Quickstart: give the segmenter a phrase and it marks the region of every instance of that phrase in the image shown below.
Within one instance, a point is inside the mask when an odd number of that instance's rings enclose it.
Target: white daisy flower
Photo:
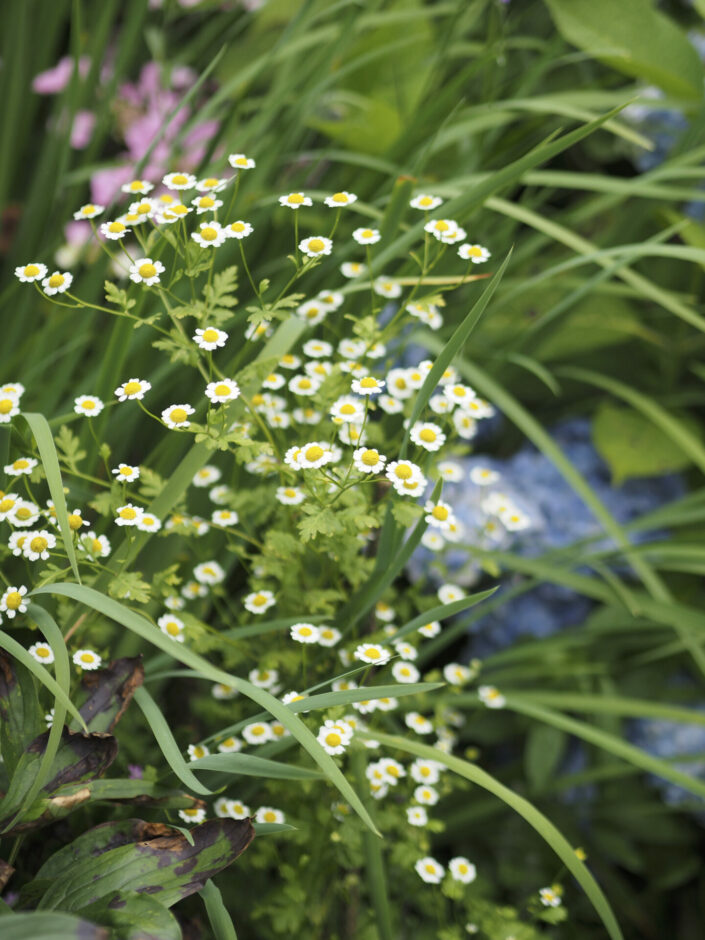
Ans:
[[[249,223],[242,220],[236,220],[235,222],[227,224],[224,228],[225,233],[227,238],[234,238],[239,240],[247,237],[254,231],[253,226]]]
[[[384,412],[391,415],[401,413],[404,407],[402,402],[399,398],[386,394],[381,394],[377,400],[377,403]]]
[[[353,392],[360,395],[365,395],[369,396],[376,395],[383,391],[386,382],[369,375],[366,375],[358,379],[353,379],[351,386]]]
[[[228,701],[234,699],[239,694],[237,689],[232,686],[222,683],[214,683],[211,688],[211,695],[216,699],[220,701]],[[239,750],[241,745],[237,742],[238,746],[233,750]],[[169,604],[165,601],[166,606],[169,607]],[[228,739],[229,741],[234,739]]]
[[[238,523],[239,519],[238,513],[232,510],[224,509],[213,511],[211,518],[213,524],[217,526],[224,527],[234,526]]]
[[[339,755],[345,752],[346,748],[352,739],[352,729],[344,722],[336,722],[328,719],[319,730],[317,737],[318,741],[327,753],[333,755]]]
[[[199,583],[211,585],[222,583],[225,579],[225,572],[218,562],[211,560],[199,564],[194,568],[193,573],[194,577]]]
[[[27,609],[27,605],[25,601],[25,596],[27,593],[27,587],[23,585],[17,586],[8,586],[0,598],[0,612],[6,615],[9,619],[13,619],[17,613],[26,613]]]
[[[428,824],[428,814],[424,807],[420,806],[411,806],[406,808],[407,820],[409,825],[417,827],[422,827]]]
[[[250,593],[245,597],[243,602],[246,609],[250,612],[256,614],[263,614],[268,609],[276,603],[273,593],[267,590]]]
[[[363,276],[367,274],[367,267],[364,263],[358,262],[344,262],[340,267],[341,274],[348,279],[352,279]]]
[[[44,665],[49,665],[53,663],[55,658],[52,650],[48,643],[44,642],[37,642],[28,649],[29,654],[38,662]]]
[[[187,751],[187,755],[190,761],[195,761],[210,756],[210,751],[207,746],[202,744],[196,745],[188,745]]]
[[[24,557],[32,561],[49,559],[49,551],[56,546],[56,538],[54,534],[46,530],[34,530],[26,533],[26,537],[23,542],[22,549],[22,553]]]
[[[208,177],[198,181],[195,188],[200,192],[220,192],[225,189],[229,182],[229,180],[225,178]]]
[[[100,666],[102,662],[102,658],[94,651],[87,649],[76,650],[72,658],[74,664],[84,671],[90,671],[97,670]]]
[[[472,483],[482,486],[491,485],[499,481],[500,475],[498,472],[489,468],[479,467],[473,467],[470,471],[469,477]]]
[[[466,683],[472,678],[474,674],[469,668],[458,663],[448,663],[443,668],[443,674],[446,681],[453,685],[462,685]]]
[[[117,508],[115,522],[119,526],[137,526],[143,513],[142,509],[129,503]]]
[[[284,824],[285,820],[285,816],[282,811],[269,807],[260,807],[255,814],[255,822],[261,824]]]
[[[178,404],[169,406],[161,412],[161,419],[170,429],[187,428],[190,424],[189,417],[196,410],[187,404]]]
[[[360,425],[363,423],[365,415],[365,408],[363,403],[358,399],[351,396],[342,396],[335,401],[331,407],[329,412],[335,423],[351,423]]]
[[[179,171],[167,174],[163,177],[162,182],[168,189],[179,191],[194,188],[197,182],[197,178],[192,174]]]
[[[147,258],[138,258],[129,266],[129,276],[132,281],[136,283],[142,283],[146,286],[153,286],[160,283],[160,275],[165,271],[165,267],[160,261]]]
[[[322,236],[311,236],[300,241],[298,246],[300,251],[309,257],[313,258],[331,254],[333,242],[329,238]]]
[[[480,245],[466,243],[458,247],[458,254],[461,259],[470,261],[475,264],[482,263],[490,258],[491,254],[488,249]]]
[[[101,413],[104,407],[103,401],[97,397],[92,395],[80,395],[74,399],[74,412],[89,417],[96,416]]]
[[[273,740],[273,734],[270,725],[265,722],[256,722],[246,725],[242,730],[242,735],[246,742],[253,745],[260,745]]]
[[[90,531],[79,536],[78,547],[95,558],[108,557],[111,551],[111,544],[107,537],[103,535],[98,536],[95,532]]]
[[[223,206],[223,201],[215,198],[209,194],[201,195],[191,200],[191,204],[196,210],[196,214],[201,214],[215,211]]]
[[[446,482],[453,483],[461,482],[464,478],[464,471],[461,465],[453,461],[442,461],[438,463],[436,470],[439,476],[443,478]]]
[[[131,378],[116,389],[115,394],[120,402],[127,400],[143,399],[145,393],[151,389],[151,385],[148,381],[135,378]]]
[[[390,299],[395,299],[402,295],[402,287],[398,282],[386,276],[382,275],[374,280],[373,285],[374,294]]]
[[[45,294],[50,296],[67,291],[71,286],[73,279],[73,275],[68,272],[61,272],[55,271],[50,276],[46,277],[42,280],[42,286]]]
[[[198,488],[205,488],[217,482],[221,477],[221,472],[217,467],[210,465],[206,465],[198,470],[192,479],[192,485]]]
[[[182,620],[171,613],[162,615],[158,618],[157,623],[161,631],[171,638],[183,644],[184,640],[184,624]]]
[[[313,396],[320,388],[321,382],[315,378],[305,375],[292,376],[288,383],[288,388],[293,394],[306,397]]]
[[[0,512],[0,516],[6,519],[12,526],[20,528],[27,528],[33,526],[39,517],[39,507],[31,501],[10,496],[3,499],[1,505],[7,507]],[[11,501],[11,505],[7,508],[8,501]]]
[[[319,292],[316,297],[317,300],[322,303],[332,311],[337,310],[344,302],[344,294],[339,291],[332,291],[323,289]]]
[[[159,205],[149,198],[133,203],[129,206],[128,214],[140,217],[141,221],[151,218],[156,214]]]
[[[441,625],[439,621],[432,621],[419,628],[417,632],[426,638],[432,638],[438,635],[441,631]]]
[[[410,201],[410,206],[413,208],[425,211],[430,211],[441,205],[443,201],[440,197],[427,194],[419,194]]]
[[[229,816],[234,819],[243,819],[250,818],[252,814],[249,806],[238,800],[230,800],[228,806]]]
[[[556,886],[551,887],[546,887],[539,890],[539,897],[541,904],[547,907],[559,907],[562,903],[562,899]]]
[[[187,809],[178,810],[178,817],[184,822],[190,825],[198,825],[204,822],[206,818],[206,810],[203,808],[185,808]]]
[[[136,526],[140,531],[149,532],[156,532],[160,530],[162,526],[161,520],[158,517],[151,513],[143,512],[137,521]]]
[[[342,637],[342,633],[336,628],[328,626],[319,626],[318,644],[325,647],[333,647],[339,642]]]
[[[466,597],[466,592],[461,588],[455,584],[447,583],[439,587],[437,594],[439,601],[443,604],[449,604],[462,599]]]
[[[326,206],[334,208],[341,208],[353,204],[358,198],[355,194],[345,191],[337,192],[330,196],[325,198],[324,202]]]
[[[220,753],[239,753],[242,749],[242,743],[237,737],[229,737],[218,744],[217,749]]]
[[[303,206],[312,207],[312,200],[303,193],[301,192],[293,192],[286,195],[280,196],[278,200],[280,205],[283,206],[288,207],[295,210]]]
[[[395,662],[392,667],[392,674],[395,680],[400,683],[411,683],[418,682],[420,675],[419,670],[409,662]]]
[[[275,669],[264,670],[254,669],[249,672],[249,681],[257,687],[268,689],[275,685],[279,678],[279,672]]]
[[[477,420],[463,410],[456,410],[453,414],[453,424],[459,436],[465,440],[471,440],[476,436],[477,430]]]
[[[206,222],[202,222],[198,232],[191,233],[191,237],[201,248],[217,247],[221,246],[226,240],[227,234],[223,227],[217,222],[213,220]]]
[[[12,476],[30,475],[33,469],[37,466],[38,462],[36,459],[23,457],[17,459],[10,464],[4,466],[4,471],[7,475]]]
[[[206,386],[205,393],[207,398],[213,403],[221,403],[234,400],[240,396],[240,389],[238,385],[234,380],[226,379],[222,379],[210,383]]]
[[[27,264],[16,267],[14,272],[16,277],[23,283],[30,283],[42,280],[47,276],[48,269],[46,265],[38,262],[32,262]]]
[[[455,234],[459,228],[458,224],[455,220],[449,219],[436,219],[428,221],[424,226],[424,231],[432,235],[438,240],[443,240]]]
[[[462,883],[467,884],[473,882],[476,877],[476,868],[467,858],[458,856],[450,860],[448,867],[450,873],[453,879]]]
[[[431,785],[422,784],[415,788],[413,796],[418,803],[422,805],[435,805],[439,799],[439,794]]]
[[[424,506],[425,516],[425,521],[431,526],[439,529],[442,531],[448,530],[455,520],[453,514],[452,507],[446,502],[439,500],[435,503],[429,499]]]
[[[506,699],[495,687],[484,685],[478,688],[478,698],[489,708],[498,709],[503,708],[506,703]]]
[[[255,168],[256,164],[254,159],[248,157],[244,154],[240,153],[233,153],[228,156],[228,161],[231,167],[238,170]]]
[[[364,474],[379,473],[383,471],[387,460],[386,456],[381,454],[375,449],[370,449],[362,447],[355,450],[353,454],[353,462],[355,469]]]
[[[298,623],[291,626],[290,631],[291,638],[302,644],[316,644],[319,640],[319,628],[313,624],[307,623]]]
[[[379,242],[381,238],[381,234],[379,230],[375,229],[361,227],[354,230],[353,233],[353,238],[358,244],[365,245],[370,245]]]
[[[440,449],[446,441],[446,436],[439,425],[431,422],[416,422],[412,427],[410,431],[410,438],[412,442],[430,452],[434,452]]]
[[[225,346],[230,335],[224,331],[211,326],[201,329],[197,329],[191,339],[202,349],[211,350]]]
[[[140,474],[139,467],[128,465],[124,463],[120,463],[117,468],[112,469],[112,474],[115,475],[120,482],[134,482],[139,478]]]
[[[439,762],[417,758],[410,767],[410,773],[413,780],[420,784],[432,785],[438,782],[440,778],[440,770],[442,766]]]
[[[407,713],[404,719],[407,727],[419,734],[424,735],[432,733],[433,727],[431,721],[417,712],[413,711]]]
[[[440,884],[445,874],[445,870],[441,864],[431,857],[427,856],[420,859],[414,865],[416,871],[424,882],[432,884]]]
[[[379,665],[383,665],[388,662],[391,657],[391,652],[384,647],[377,644],[367,643],[362,643],[356,647],[353,655],[357,659],[368,664]]]
[[[133,180],[120,186],[122,193],[133,194],[141,194],[146,195],[154,188],[152,183],[144,180]]]
[[[275,495],[277,500],[284,505],[298,505],[306,499],[305,492],[299,487],[281,486],[277,488]]]

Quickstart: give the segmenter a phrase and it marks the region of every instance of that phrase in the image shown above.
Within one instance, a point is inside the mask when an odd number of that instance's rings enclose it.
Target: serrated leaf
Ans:
[[[72,471],[76,472],[78,462],[86,457],[86,451],[80,448],[80,440],[67,425],[62,425],[55,437],[55,442],[60,458]]]
[[[116,574],[111,581],[109,585],[108,591],[111,596],[118,599],[125,599],[139,603],[147,603],[151,597],[151,586],[148,582],[144,581],[140,572],[134,572],[124,571]]]

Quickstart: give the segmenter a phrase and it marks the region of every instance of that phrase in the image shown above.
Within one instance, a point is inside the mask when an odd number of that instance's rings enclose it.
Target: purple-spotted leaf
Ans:
[[[136,689],[144,682],[144,669],[140,657],[118,659],[110,663],[108,667],[96,671],[83,673],[81,685],[86,697],[79,710],[89,730],[95,732],[111,732],[124,713]],[[75,723],[71,727],[78,727]]]
[[[182,932],[178,922],[172,913],[157,900],[144,893],[116,891],[111,895],[103,898],[80,911],[80,915],[100,924],[111,928],[113,936],[122,940],[182,940]]]
[[[101,832],[102,826],[86,833],[51,859],[43,866],[38,875],[48,886],[39,903],[39,909],[59,909],[77,912],[119,891],[143,893],[153,896],[163,906],[168,907],[201,889],[206,881],[228,866],[248,847],[254,836],[254,830],[250,820],[217,819],[208,821],[191,829],[193,845],[180,833],[168,827],[154,828],[137,820],[106,832]]]
[[[1,935],[3,940],[53,940],[109,940],[109,932],[106,928],[69,914],[58,912],[27,912],[17,913],[2,917]]]

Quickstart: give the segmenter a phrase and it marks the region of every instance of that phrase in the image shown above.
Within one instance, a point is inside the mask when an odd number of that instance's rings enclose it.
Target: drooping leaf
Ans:
[[[82,918],[59,912],[23,912],[10,914],[2,920],[2,940],[109,940],[109,933],[106,928],[96,925]]]
[[[81,916],[89,918],[99,924],[110,927],[115,937],[121,940],[182,940],[182,932],[178,922],[172,913],[161,903],[147,894],[131,891],[117,890],[113,893],[85,907],[79,912]]]
[[[136,689],[141,686],[144,679],[144,669],[140,657],[117,659],[106,668],[82,673],[81,685],[87,696],[79,710],[91,732],[111,732],[124,713]]]
[[[26,746],[44,730],[45,725],[39,704],[37,689],[30,673],[23,665],[0,650],[0,749],[7,771],[11,775]]]

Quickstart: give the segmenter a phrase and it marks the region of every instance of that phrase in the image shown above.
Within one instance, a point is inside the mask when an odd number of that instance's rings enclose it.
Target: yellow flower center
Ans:
[[[467,251],[468,255],[472,257],[478,257],[482,255],[482,249],[478,246],[475,245],[470,247]]]
[[[293,498],[297,495],[296,490],[295,490],[291,488],[288,488],[284,490],[284,495],[288,498]]]
[[[435,874],[436,870],[434,865],[427,863],[425,867],[426,872],[430,874]]]
[[[30,264],[24,267],[24,275],[28,277],[34,277],[38,275],[40,271],[39,266],[32,264]]]
[[[325,737],[325,742],[328,746],[335,747],[339,746],[343,742],[341,737],[336,731],[330,731]]]
[[[24,521],[32,517],[32,510],[26,507],[22,507],[16,511],[16,517],[21,520]]]
[[[13,610],[17,610],[21,606],[22,602],[22,594],[17,591],[11,591],[6,597],[6,604],[7,608]]]
[[[178,624],[174,621],[169,621],[166,625],[166,631],[169,635],[173,637],[178,636],[180,632],[180,628]]]
[[[325,248],[325,244],[322,239],[318,238],[313,238],[309,240],[308,245],[309,250],[316,252],[321,252]]]
[[[319,460],[323,456],[324,452],[323,448],[318,445],[314,445],[308,448],[307,448],[304,455],[307,460],[312,462]]]
[[[432,511],[431,514],[434,518],[440,521],[444,521],[448,519],[449,515],[448,509],[442,506],[435,506]]]
[[[403,484],[404,489],[411,491],[413,491],[419,487],[419,482],[412,480],[406,480]]]
[[[363,230],[362,235],[363,237],[368,238],[373,237],[374,233],[373,230],[368,229],[364,229],[366,230]]]
[[[145,279],[151,279],[157,275],[157,270],[155,265],[149,262],[143,264],[139,266],[138,272],[141,277]]]
[[[96,211],[96,207],[92,204],[86,204],[82,209],[83,215],[88,215],[92,214]]]
[[[201,746],[196,746],[193,750],[193,754],[195,758],[199,759],[205,756],[205,749]]]
[[[230,393],[230,389],[227,385],[220,383],[215,388],[215,394],[219,396],[225,396]]]
[[[341,414],[350,415],[355,413],[356,409],[354,405],[347,403],[342,406],[340,410]]]
[[[20,470],[25,469],[29,466],[28,460],[24,458],[20,458],[15,460],[12,467],[16,470]]]
[[[203,331],[202,336],[203,340],[209,343],[212,343],[217,341],[219,337],[219,333],[216,329],[212,328],[207,328]]]
[[[187,809],[183,810],[184,814],[190,817],[196,817],[199,813],[199,809],[195,808],[197,809]]]
[[[63,284],[65,279],[63,275],[59,274],[53,274],[49,279],[49,286],[53,288],[59,287]]]
[[[185,185],[188,181],[188,177],[184,174],[175,174],[172,178],[173,184],[178,185]]]
[[[348,201],[348,197],[345,193],[337,192],[332,197],[332,201],[339,203],[345,203]]]
[[[171,420],[175,423],[182,423],[187,419],[188,415],[185,409],[181,408],[175,408],[171,410],[170,416]]]
[[[437,436],[433,430],[429,428],[425,428],[421,430],[419,435],[420,439],[427,443],[431,443],[435,441]]]
[[[451,228],[445,221],[440,220],[435,223],[435,227],[436,231],[447,231]]]
[[[123,388],[124,394],[131,395],[135,394],[141,390],[141,383],[138,381],[128,381]]]
[[[315,307],[310,307],[306,312],[306,318],[314,319],[319,313],[319,308]]]
[[[263,815],[265,822],[272,823],[276,821],[276,814],[272,811],[266,811]]]
[[[164,193],[159,196],[159,201],[163,203],[168,205],[174,201],[174,197],[168,193]]]
[[[209,241],[215,241],[218,237],[218,233],[216,229],[212,227],[208,226],[201,229],[201,236],[204,240]]]
[[[264,727],[260,725],[258,725],[251,729],[251,733],[256,736],[260,736],[265,733],[264,732]]]
[[[151,212],[152,208],[151,203],[147,202],[143,202],[145,203],[140,203],[137,207],[136,212],[139,214],[147,214]]]
[[[49,658],[51,655],[51,651],[45,647],[39,646],[35,651],[36,655],[41,658]]]
[[[6,512],[10,511],[15,504],[16,501],[13,498],[7,497],[0,501],[0,512]]]
[[[364,651],[366,656],[371,659],[377,659],[381,656],[380,651],[375,648],[368,648]]]
[[[301,627],[298,632],[300,636],[308,636],[312,635],[312,630],[308,627]]]
[[[431,206],[433,201],[431,197],[427,196],[423,196],[423,197],[419,199],[419,204],[423,206]]]
[[[363,464],[367,466],[375,466],[379,461],[379,454],[376,450],[368,449],[362,455],[361,459]]]
[[[10,399],[2,399],[0,402],[0,414],[6,414],[10,413],[15,404],[14,400]]]
[[[236,222],[231,224],[231,230],[234,232],[241,232],[245,230],[245,225],[241,222]]]
[[[208,178],[203,181],[203,185],[209,188],[211,188],[218,185],[219,181],[217,178]]]
[[[409,466],[405,465],[402,465],[395,468],[394,473],[396,477],[402,480],[408,480],[412,478],[413,472]]]
[[[132,507],[125,507],[119,510],[119,514],[120,518],[124,519],[129,520],[136,518],[137,514],[136,510]]]
[[[233,747],[235,744],[235,739],[232,737],[229,738],[223,741],[221,746],[228,747]]]
[[[365,388],[375,388],[377,385],[377,380],[372,377],[367,376],[361,379],[360,383],[360,387]]]
[[[248,162],[248,158],[243,156],[239,157],[235,160],[235,164],[239,166],[244,166],[246,167]]]
[[[287,198],[287,203],[295,205],[299,205],[303,203],[305,197],[300,193],[291,193]]]
[[[182,204],[178,204],[178,205],[171,207],[170,211],[175,215],[180,216],[188,214],[188,207]]]
[[[98,553],[102,551],[102,543],[97,539],[93,539],[91,544],[93,552]]]
[[[253,599],[253,604],[256,606],[262,606],[267,603],[267,597],[259,592]]]
[[[81,515],[77,514],[70,514],[68,517],[69,526],[73,532],[81,528],[84,520],[82,519]]]
[[[86,399],[80,406],[85,410],[89,411],[95,409],[96,405],[95,401],[91,399]]]
[[[130,190],[134,192],[142,190],[145,186],[145,182],[141,180],[134,180],[129,185]]]
[[[36,536],[32,538],[30,543],[30,547],[34,552],[41,553],[48,548],[48,540],[41,536]]]
[[[208,196],[202,196],[199,201],[199,207],[204,208],[210,208],[215,205],[215,201],[212,197]]]
[[[312,384],[310,379],[305,378],[301,378],[299,383],[299,387],[307,390],[311,388]]]

